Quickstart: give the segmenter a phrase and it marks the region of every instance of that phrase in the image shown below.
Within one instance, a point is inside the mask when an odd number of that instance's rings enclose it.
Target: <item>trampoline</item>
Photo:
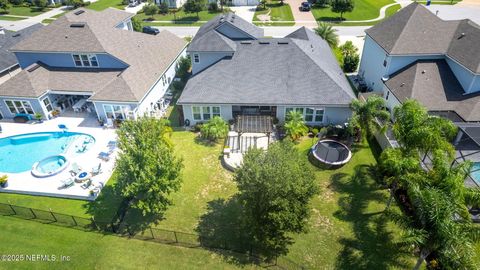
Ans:
[[[350,149],[344,144],[334,140],[328,139],[324,139],[319,141],[312,147],[310,152],[312,157],[316,160],[325,165],[329,167],[337,167],[341,166],[345,164],[350,160],[352,155]]]

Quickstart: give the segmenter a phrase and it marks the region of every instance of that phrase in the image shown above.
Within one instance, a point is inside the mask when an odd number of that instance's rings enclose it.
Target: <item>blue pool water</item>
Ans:
[[[86,152],[95,141],[93,137],[87,134],[71,132],[41,132],[37,133],[23,134],[0,139],[0,172],[17,173],[31,170],[34,163],[51,156],[68,153],[68,157]]]
[[[477,184],[480,184],[480,162],[474,162],[472,166],[470,175]]]

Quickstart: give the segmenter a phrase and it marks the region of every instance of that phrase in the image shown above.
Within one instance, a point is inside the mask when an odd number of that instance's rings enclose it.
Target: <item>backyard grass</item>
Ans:
[[[342,15],[345,20],[368,20],[377,18],[380,14],[380,8],[386,5],[394,3],[394,0],[355,0],[355,7],[353,11]],[[321,8],[317,6],[313,6],[312,11],[313,15],[317,21],[340,21],[340,13],[333,13],[329,7]]]
[[[202,249],[177,247],[144,241],[90,232],[85,232],[74,229],[24,220],[11,217],[0,216],[0,243],[2,243],[2,254],[10,254],[29,255],[36,254],[55,255],[57,259],[55,262],[4,262],[0,262],[0,269],[118,269],[241,269],[238,265],[229,263],[215,253]],[[60,255],[70,256],[70,261],[59,261]],[[253,265],[242,265],[242,269],[256,269]]]
[[[122,4],[122,0],[99,0],[87,6],[87,8],[98,11],[101,11],[111,7],[123,10],[126,5],[124,5]]]
[[[376,163],[371,150],[366,144],[356,147],[351,161],[339,170],[326,170],[315,168],[316,180],[322,191],[312,202],[312,216],[310,220],[308,233],[294,236],[295,243],[290,247],[290,252],[287,257],[312,269],[349,269],[353,267],[365,269],[398,269],[411,268],[415,259],[409,254],[400,253],[393,243],[398,239],[396,226],[387,221],[382,213],[389,194],[377,186],[369,173],[369,167]],[[220,164],[221,145],[208,145],[198,140],[193,132],[185,131],[175,131],[172,136],[176,151],[184,160],[183,183],[180,191],[172,195],[173,205],[166,212],[162,220],[155,226],[159,228],[195,233],[214,220],[230,225],[231,235],[235,232],[236,215],[235,209],[229,207],[228,201],[237,191],[230,172],[223,169]],[[183,264],[190,260],[196,264],[192,268],[209,268],[213,265],[200,263],[209,258],[213,258],[211,263],[217,262],[219,268],[235,268],[235,264],[227,265],[218,261],[217,256],[229,261],[233,258],[217,252],[212,253],[197,250],[183,249],[176,254],[173,247],[156,247],[160,244],[141,243],[136,240],[126,240],[68,229],[21,220],[8,227],[5,221],[0,223],[3,241],[18,249],[25,245],[23,237],[33,242],[26,251],[34,251],[46,241],[50,241],[44,251],[77,250],[76,254],[83,259],[85,265],[90,265],[99,259],[99,265],[106,266],[118,263],[113,259],[118,256],[125,265],[134,265],[137,261],[128,255],[123,256],[133,249],[146,254],[145,262],[139,262],[138,266],[147,265],[154,250],[159,250],[157,257],[168,257],[178,270]],[[115,177],[108,182],[99,199],[92,203],[74,200],[60,199],[10,194],[0,194],[0,201],[30,207],[87,217],[95,216],[96,220],[111,218],[117,209],[121,198],[114,195]],[[134,211],[130,211],[126,218],[129,223],[149,223]],[[313,142],[311,138],[304,138],[297,146],[306,155]],[[114,250],[101,259],[102,250],[114,245]],[[56,233],[45,234],[50,227]],[[10,224],[11,218],[1,218]],[[57,243],[51,237],[62,239]],[[34,235],[33,241],[29,235]],[[76,245],[72,244],[74,237]]]
[[[4,15],[0,15],[0,20],[11,21],[17,21],[27,19],[25,18],[19,17],[15,17]]]
[[[28,17],[35,16],[41,14],[50,10],[49,8],[46,8],[42,10],[39,10],[39,9],[35,7],[21,6],[12,6],[8,9],[8,14],[6,15],[28,16]]]
[[[135,17],[142,21],[150,24],[149,20],[150,21],[162,21],[173,22],[174,21],[179,24],[190,24],[194,23],[198,21],[208,21],[222,13],[221,11],[217,12],[212,12],[205,10],[199,12],[197,17],[196,13],[187,13],[186,14],[184,10],[180,10],[174,14],[173,13],[169,13],[165,15],[161,14],[155,14],[153,17],[145,15],[142,11],[138,13]],[[224,12],[227,12],[229,10],[226,8],[224,8]],[[168,25],[173,25],[172,23]]]
[[[253,20],[256,25],[277,25],[281,24],[283,26],[294,26],[294,19],[290,5],[286,4],[282,5],[280,1],[273,0],[267,2],[266,6],[267,8],[263,10],[263,5],[259,5],[256,10],[254,16]],[[261,21],[258,17],[258,15],[268,15],[270,16],[270,20],[274,23],[263,23],[259,21]],[[275,23],[275,21],[293,21],[290,23]]]

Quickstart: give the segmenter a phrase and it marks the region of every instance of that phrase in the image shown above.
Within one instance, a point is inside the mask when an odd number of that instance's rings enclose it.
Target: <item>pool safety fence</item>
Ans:
[[[254,263],[262,267],[273,267],[279,269],[307,269],[307,268],[283,256],[274,256],[274,259],[266,260],[262,254],[266,254],[249,243],[234,243],[212,237],[207,237],[197,234],[161,229],[149,226],[140,230],[133,226],[121,221],[120,222],[124,206],[123,204],[114,216],[110,221],[81,217],[49,211],[3,203],[0,203],[0,215],[9,216],[40,222],[46,224],[50,224],[87,231],[111,234],[121,237],[126,237],[145,241],[149,241],[190,248],[204,248],[212,250],[220,250],[223,254],[232,256],[245,261]]]

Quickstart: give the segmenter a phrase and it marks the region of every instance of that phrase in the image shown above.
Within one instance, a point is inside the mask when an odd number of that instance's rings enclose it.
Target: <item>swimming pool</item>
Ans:
[[[470,175],[477,184],[480,184],[480,162],[474,162],[472,166]]]
[[[53,156],[61,154],[70,157],[86,152],[96,140],[90,135],[82,133],[70,132],[39,132],[12,136],[0,139],[0,172],[13,173],[17,173],[31,170],[34,163],[51,156]]]

